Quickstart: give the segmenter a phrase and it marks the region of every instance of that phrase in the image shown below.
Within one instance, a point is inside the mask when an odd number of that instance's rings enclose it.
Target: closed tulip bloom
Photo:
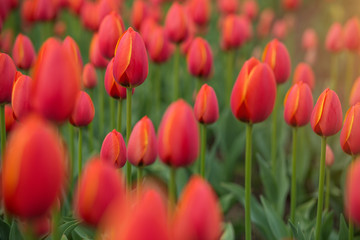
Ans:
[[[206,84],[204,84],[199,91],[196,98],[194,107],[194,111],[196,119],[201,123],[206,124],[210,124],[216,122],[219,116],[219,110],[217,97],[215,92],[214,89]]]
[[[110,97],[117,99],[126,99],[126,88],[122,86],[118,83],[115,80],[113,74],[113,67],[114,59],[111,59],[109,63],[106,70],[104,80],[104,86],[106,91]],[[133,94],[135,89],[133,87],[132,92]]]
[[[117,82],[124,87],[129,87],[133,88],[142,84],[145,80],[148,74],[148,61],[147,54],[143,40],[138,32],[135,31],[130,27],[123,35],[119,40],[118,44],[115,51],[116,51],[114,59],[113,72],[114,77],[116,82]]]
[[[16,127],[17,123],[14,117],[14,113],[12,107],[9,105],[5,105],[5,128],[6,132],[10,132]]]
[[[104,216],[105,212],[114,201],[115,200],[120,197],[125,197],[125,190],[122,177],[116,169],[97,158],[94,158],[88,162],[81,176],[75,197],[75,203],[74,201],[76,215],[86,223],[96,227],[100,222]]]
[[[12,93],[12,99],[11,103],[14,113],[15,117],[19,120],[23,120],[31,111],[31,106],[30,102],[31,98],[32,80],[29,76],[23,75],[22,74],[14,83]]]
[[[65,181],[65,175],[66,167],[64,150],[60,137],[55,129],[47,122],[35,116],[29,116],[13,133],[9,139],[4,158],[4,162],[2,176],[2,191],[5,208],[8,212],[21,218],[27,219],[39,217],[49,212],[56,202],[57,198],[61,197]]]
[[[284,40],[286,37],[288,33],[288,24],[285,19],[280,19],[275,21],[272,29],[272,33],[273,37],[278,38],[276,39]]]
[[[84,66],[82,74],[82,82],[84,87],[88,89],[92,89],[96,87],[97,83],[97,75],[96,70],[93,64],[92,63],[88,63]]]
[[[188,71],[194,76],[207,79],[209,77],[213,70],[213,56],[211,48],[208,42],[202,38],[201,37],[197,37],[192,41],[191,45],[187,54],[187,61]]]
[[[317,34],[315,30],[311,28],[309,28],[305,30],[302,37],[302,48],[306,50],[310,50],[317,49],[318,41],[318,39]]]
[[[76,43],[74,39],[69,36],[68,36],[64,39],[63,43],[64,47],[70,52],[75,60],[77,65],[78,65],[80,70],[82,70],[83,66],[83,63],[80,50],[77,43]]]
[[[12,29],[6,29],[2,31],[0,35],[0,50],[4,53],[10,54],[11,52],[13,42],[14,34]]]
[[[250,24],[249,24],[248,20],[243,17],[231,14],[231,15],[226,16],[224,20],[221,29],[222,27],[221,45],[222,49],[227,50],[235,49],[240,47],[250,38],[251,34]]]
[[[98,34],[98,38],[99,48],[102,55],[107,58],[112,58],[114,55],[116,45],[118,40],[121,36],[125,30],[123,21],[120,15],[115,12],[112,12],[106,16],[101,23],[99,29]]]
[[[82,25],[86,28],[94,32],[98,30],[99,26],[101,21],[100,22],[99,6],[99,2],[88,1],[84,1],[83,5],[81,8],[80,12]]]
[[[356,123],[360,121],[360,103],[356,103],[358,104],[353,105],[346,113],[344,122],[340,137],[340,144],[344,152],[350,155],[358,155],[360,152],[360,128],[359,124]]]
[[[306,125],[310,120],[311,113],[313,108],[313,99],[312,95],[311,90],[307,83],[301,81],[294,84],[289,90],[285,98],[284,105],[284,118],[286,123],[294,127],[300,127]]]
[[[335,22],[330,28],[327,34],[326,39],[325,45],[327,50],[331,52],[336,53],[342,50],[343,48],[343,32],[341,24],[337,22]]]
[[[128,144],[127,153],[127,158],[130,163],[136,166],[146,166],[152,164],[156,160],[157,154],[157,140],[155,130],[152,122],[146,115],[135,125],[130,136]]]
[[[294,10],[298,9],[301,4],[301,0],[282,0],[282,4],[284,9],[289,10]]]
[[[176,167],[188,166],[194,162],[198,156],[199,148],[199,131],[197,122],[192,109],[184,100],[180,99],[169,106],[164,115],[161,121],[158,132],[158,149],[160,158],[165,164]]]
[[[81,79],[79,66],[77,61],[74,57],[61,42],[53,38],[49,38],[43,45],[40,50],[38,58],[35,64],[33,75],[32,95],[32,108],[43,116],[51,120],[62,123],[69,118],[73,111],[78,92],[80,91]]]
[[[315,77],[311,67],[306,63],[299,63],[296,68],[294,74],[293,78],[293,82],[294,84],[301,81],[308,84],[311,90],[313,90],[315,86]]]
[[[345,189],[345,195],[344,200],[345,208],[347,211],[348,215],[352,221],[353,222],[357,225],[359,225],[360,223],[360,204],[359,206],[360,198],[360,192],[358,189],[359,184],[360,180],[360,163],[359,159],[356,159],[349,167],[347,173]]]
[[[77,127],[81,127],[89,125],[92,121],[94,117],[95,113],[95,111],[93,103],[90,97],[86,92],[82,91],[81,90],[78,94],[73,112],[70,118],[70,123],[75,126]]]
[[[53,0],[35,0],[34,3],[34,10],[33,8],[34,19],[40,21],[46,21],[54,19],[56,17],[58,9],[56,2]]]
[[[356,103],[360,102],[360,77],[358,77],[354,83],[352,88],[349,101],[351,107],[352,106],[356,104]]]
[[[334,161],[334,155],[332,150],[330,146],[327,143],[326,148],[326,154],[325,163],[327,167],[331,167],[333,165]]]
[[[150,51],[149,48],[149,44],[153,38],[153,34],[154,30],[158,28],[159,27],[156,21],[152,18],[146,18],[142,24],[143,27],[140,29],[140,33],[143,39],[145,45],[148,51]]]
[[[272,21],[273,23],[274,17],[274,13],[272,9],[264,9],[261,13],[259,18],[259,22],[257,26],[257,34],[260,38],[264,38],[268,36],[270,32]]]
[[[342,125],[342,110],[340,101],[337,95],[334,91],[327,88],[322,93],[319,97],[315,106],[312,112],[311,119],[311,125],[314,132],[319,135],[327,137],[336,134],[341,129]]]
[[[79,15],[80,13],[80,11],[85,1],[86,0],[68,0],[68,8],[76,14]]]
[[[243,3],[242,10],[243,14],[250,20],[252,20],[257,16],[258,12],[258,5],[256,1],[257,0],[247,0]]]
[[[190,16],[195,24],[200,27],[203,27],[207,25],[209,21],[211,12],[211,4],[210,0],[190,0],[192,1],[188,2],[188,8]]]
[[[202,178],[198,176],[193,176],[186,186],[179,201],[177,210],[176,210],[174,218],[174,229],[173,236],[175,240],[188,239],[206,240],[215,239],[219,239],[221,235],[222,216],[219,204],[218,203],[216,195],[210,185]]]
[[[244,122],[255,123],[261,122],[268,118],[272,111],[275,103],[276,91],[276,84],[273,72],[267,64],[261,62],[254,58],[252,58],[245,62],[238,76],[232,91],[230,102],[232,112],[237,119]]]
[[[145,1],[141,0],[135,0],[133,3],[132,9],[131,12],[131,26],[138,30],[141,29],[142,24],[149,14],[150,10],[148,5]]]
[[[0,53],[0,70],[1,74],[0,83],[0,104],[5,103],[9,103],[11,102],[12,88],[16,72],[16,68],[13,61],[8,55],[4,53]]]
[[[156,63],[162,63],[167,61],[171,56],[173,52],[174,48],[174,47],[170,42],[165,33],[163,28],[161,27],[156,27],[153,31],[149,37],[148,46],[148,52],[151,60]]]
[[[275,77],[277,84],[281,84],[287,81],[290,75],[291,67],[291,62],[288,51],[284,44],[280,42],[276,39],[273,40],[267,44],[263,53],[263,61],[269,65],[274,72]]]
[[[360,45],[360,28],[359,21],[357,17],[353,17],[347,21],[344,27],[344,47],[351,51],[357,51]]]
[[[239,1],[237,0],[217,0],[218,5],[217,3],[219,9],[221,13],[225,15],[230,14],[235,14],[237,11],[239,7]]]
[[[183,42],[187,37],[189,33],[188,25],[187,20],[184,9],[178,2],[174,2],[168,11],[166,16],[165,23],[165,32],[171,42],[178,43]]]
[[[32,65],[35,59],[35,51],[32,42],[27,36],[20,34],[16,37],[16,39],[13,47],[12,54],[13,59],[16,66],[22,69],[29,69]]]
[[[105,68],[107,65],[109,61],[101,54],[99,47],[99,38],[97,33],[95,33],[92,38],[90,45],[90,50],[89,55],[90,61],[95,67],[100,68]]]
[[[113,131],[108,134],[107,135],[103,141],[100,153],[100,159],[105,162],[117,168],[120,168],[124,166],[126,162],[126,148],[124,140],[122,135],[114,129]]]

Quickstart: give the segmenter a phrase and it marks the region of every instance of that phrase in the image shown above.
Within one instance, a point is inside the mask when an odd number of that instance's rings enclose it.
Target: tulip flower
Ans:
[[[352,106],[359,102],[360,102],[360,77],[358,77],[354,83],[352,88],[350,96],[349,101],[350,106]]]
[[[318,41],[318,39],[317,34],[315,30],[311,28],[309,28],[305,30],[302,37],[302,48],[306,50],[306,51],[315,50],[317,49]]]
[[[315,86],[315,78],[314,73],[311,67],[306,63],[299,63],[295,69],[293,80],[293,84],[297,83],[298,82],[302,82],[307,83],[311,90],[313,90]]]
[[[83,6],[81,7],[80,14],[82,25],[89,30],[93,31],[97,31],[99,27],[101,21],[100,20],[99,7],[99,3],[97,0],[96,2],[90,1],[86,1],[84,0]]]
[[[90,97],[86,92],[82,91],[80,91],[77,96],[74,109],[72,114],[69,120],[71,124],[77,127],[83,127],[89,125],[93,119],[95,114],[95,111],[93,103]]]
[[[4,203],[6,211],[19,217],[25,219],[30,219],[42,216],[48,212],[61,195],[65,181],[65,173],[66,167],[64,150],[59,136],[57,132],[49,123],[37,116],[29,116],[13,133],[9,140],[4,158],[4,162],[2,174],[2,190]]]
[[[146,47],[148,51],[150,51],[149,46],[150,41],[154,38],[153,36],[154,30],[158,28],[159,27],[157,22],[152,18],[147,18],[143,21],[142,25],[142,29],[141,27],[140,33],[142,37]],[[149,52],[150,57],[151,57],[151,53]],[[167,37],[166,38],[168,41]]]
[[[29,69],[32,65],[35,59],[35,51],[33,45],[31,41],[27,36],[20,34],[16,37],[12,52],[12,56],[16,65],[17,66],[22,69]]]
[[[258,12],[258,5],[256,1],[257,0],[247,0],[243,3],[242,7],[242,11],[245,16],[251,21],[252,20],[257,16]]]
[[[317,211],[316,228],[316,232],[315,239],[320,240],[321,224],[323,205],[323,196],[325,173],[326,144],[327,137],[331,136],[337,133],[341,129],[342,123],[342,112],[340,100],[335,92],[329,89],[325,89],[319,97],[311,115],[311,124],[313,131],[317,134],[322,137],[321,154],[320,164],[319,185],[319,191]]]
[[[5,105],[5,125],[6,133],[8,133],[10,132],[16,127],[17,123],[15,120],[14,115],[14,113],[12,107],[9,105]]]
[[[326,192],[325,201],[325,205],[324,209],[327,210],[329,209],[330,197],[330,179],[331,175],[330,168],[333,164],[334,162],[334,155],[332,150],[330,146],[328,145],[326,145],[326,155],[325,159],[326,171]]]
[[[113,166],[117,168],[120,168],[124,166],[126,162],[126,148],[124,140],[121,134],[114,129],[114,130],[109,133],[105,138],[102,144],[101,150],[100,153],[100,159],[103,161],[108,163]]]
[[[337,56],[339,52],[343,49],[343,32],[342,27],[340,23],[335,22],[330,28],[328,32],[326,37],[326,41],[325,45],[327,50],[332,53],[331,66],[331,82],[330,86],[333,88],[336,88],[336,84],[338,77],[338,67]]]
[[[34,1],[33,8],[33,16],[35,20],[40,21],[48,21],[53,19],[56,17],[58,9],[57,4],[54,2],[56,1],[40,0],[36,0],[38,1]]]
[[[108,62],[108,61],[102,54],[99,47],[99,36],[97,33],[93,35],[90,45],[90,49],[89,56],[91,62],[95,67],[100,68],[104,68],[107,66]]]
[[[174,232],[173,239],[177,240],[186,239],[219,239],[221,235],[222,216],[219,204],[216,196],[209,183],[197,176],[193,176],[186,185],[178,204],[178,207],[175,213],[174,220]]]
[[[14,33],[12,29],[6,29],[2,31],[0,35],[0,48],[1,52],[5,53],[10,54],[12,47],[14,35]]]
[[[188,35],[189,31],[187,24],[187,17],[185,16],[185,12],[183,8],[178,2],[174,2],[168,11],[166,16],[165,23],[165,31],[170,41],[174,42],[175,43],[179,43],[184,41]]]
[[[211,1],[209,0],[192,0],[188,2],[188,8],[189,14],[195,24],[200,27],[205,27],[208,23],[210,19],[211,9]]]
[[[359,121],[360,113],[360,103],[357,103],[354,105],[347,111],[344,122],[340,137],[340,144],[344,152],[350,155],[355,156],[359,154],[360,152],[359,137],[360,139],[360,129],[358,124],[355,124]]]
[[[196,37],[192,42],[189,50],[187,56],[187,62],[188,70],[193,76],[198,77],[201,79],[205,79],[209,78],[210,74],[212,73],[213,67],[213,56],[211,48],[208,42],[202,38],[200,37]]]
[[[236,0],[217,0],[218,9],[219,9],[222,14],[226,15],[231,14],[235,14],[237,11],[239,7],[239,2]]]
[[[92,89],[96,87],[98,79],[97,78],[97,74],[94,65],[91,63],[87,63],[84,67],[82,74],[82,82],[84,87],[88,89]]]
[[[173,46],[170,42],[168,38],[166,36],[163,28],[155,25],[153,30],[148,38],[148,51],[150,58],[153,62],[161,64],[162,63],[166,62],[171,56],[173,52]]]
[[[106,16],[101,23],[99,28],[98,35],[98,39],[99,49],[102,55],[107,58],[112,58],[114,55],[115,48],[118,40],[124,32],[125,30],[123,21],[120,15],[115,12],[112,12]]]
[[[148,5],[145,1],[141,0],[135,0],[133,3],[131,13],[131,27],[132,25],[135,29],[140,30],[144,21],[150,13],[150,10]]]
[[[29,76],[23,75],[22,74],[14,83],[12,93],[12,99],[11,103],[16,119],[21,120],[25,118],[31,111],[30,102],[31,96],[32,80]]]
[[[351,223],[356,223],[357,225],[360,224],[360,211],[358,203],[360,200],[360,193],[357,188],[358,188],[358,184],[360,180],[360,163],[359,159],[356,159],[356,160],[352,162],[348,169],[346,178],[344,204],[345,204],[345,209],[347,209],[348,215]],[[349,225],[353,227],[353,224]]]
[[[282,0],[282,5],[284,9],[292,11],[292,10],[296,10],[300,7],[301,3],[301,0]]]
[[[76,215],[86,223],[96,227],[99,224],[108,208],[118,198],[124,198],[125,196],[123,180],[121,175],[116,169],[97,158],[94,158],[89,161],[80,179],[74,201]]]
[[[272,9],[264,9],[261,13],[259,18],[259,22],[257,26],[257,34],[260,38],[264,38],[268,36],[270,31],[271,25],[273,21],[274,17],[274,13]]]
[[[68,8],[77,15],[81,14],[80,13],[80,11],[85,3],[85,0],[68,0]]]

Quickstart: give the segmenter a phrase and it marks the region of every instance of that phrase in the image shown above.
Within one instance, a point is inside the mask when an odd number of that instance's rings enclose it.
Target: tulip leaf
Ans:
[[[62,235],[61,240],[67,240],[69,239],[65,236],[67,235]]]
[[[0,239],[9,239],[10,227],[8,224],[1,219],[0,220]]]
[[[226,223],[224,226],[224,230],[222,235],[220,239],[221,240],[234,240],[235,238],[235,234],[233,226],[231,223]]]
[[[340,218],[340,224],[339,235],[338,239],[341,240],[348,240],[348,229],[347,224],[343,215],[341,213]]]
[[[306,240],[306,239],[302,231],[301,230],[299,224],[297,227],[295,226],[294,225],[290,220],[289,223],[289,224],[291,228],[293,235],[296,238],[294,239],[301,240]]]
[[[18,227],[17,221],[14,219],[13,219],[10,230],[9,236],[9,240],[23,240],[23,237]]]
[[[72,236],[76,236],[81,238],[79,239],[88,240],[94,239],[95,235],[95,229],[94,229],[81,224],[77,226],[72,233]]]
[[[271,171],[271,168],[268,162],[267,162],[262,158],[260,154],[256,154],[258,165],[259,163],[260,175],[264,188],[266,198],[273,204],[275,205],[277,201],[278,195],[278,190],[276,182],[273,175]]]
[[[230,209],[233,205],[236,200],[235,199],[233,194],[227,194],[222,196],[221,196],[219,200],[220,204],[220,205],[222,208],[223,213],[226,214]]]
[[[71,232],[81,223],[77,220],[71,220],[69,221],[64,223],[59,226],[59,233],[62,235],[70,236]]]
[[[322,220],[322,224],[321,233],[322,239],[329,239],[329,235],[330,235],[333,228],[333,212],[331,212],[323,214]]]

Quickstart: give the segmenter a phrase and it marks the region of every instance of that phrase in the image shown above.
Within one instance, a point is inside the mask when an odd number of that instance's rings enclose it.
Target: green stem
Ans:
[[[70,139],[70,167],[69,165],[70,171],[70,190],[71,192],[73,187],[74,171],[74,161],[75,155],[74,150],[75,152],[74,143],[74,127],[70,124],[69,123]]]
[[[327,211],[329,210],[330,198],[330,167],[326,167],[326,185],[325,206],[324,210]]]
[[[0,106],[0,112],[1,130],[1,156],[2,160],[5,152],[6,140],[6,131],[5,114],[5,106],[6,105],[2,104]]]
[[[154,80],[156,97],[156,109],[155,109],[158,113],[160,112],[161,98],[161,80],[160,69],[161,65],[157,64],[154,67]]]
[[[337,58],[337,54],[333,54],[331,58],[331,77],[330,88],[336,90],[337,88],[338,69]]]
[[[206,145],[206,126],[204,124],[200,124],[201,138],[201,143],[200,160],[200,174],[204,179],[205,177],[205,163]]]
[[[297,129],[295,126],[293,129],[293,137],[292,141],[293,146],[292,159],[292,172],[291,191],[291,218],[290,218],[292,223],[295,224],[295,217],[296,199],[296,168],[297,146]]]
[[[251,177],[252,151],[252,124],[248,123],[246,127],[246,142],[245,163],[245,239],[247,240],[251,240]]]
[[[231,51],[227,52],[226,59],[226,75],[227,73],[226,80],[226,87],[225,100],[225,104],[228,104],[230,100],[231,91],[232,87],[234,81],[233,76],[235,61],[235,51],[233,50],[229,50]]]
[[[122,117],[122,101],[124,100],[120,99],[118,100],[117,111],[117,131],[121,133]]]
[[[101,75],[100,80],[98,85],[99,97],[98,102],[99,100],[99,113],[100,121],[99,126],[100,136],[102,136],[104,131],[104,85],[103,80],[102,80],[104,76],[102,68],[100,72]]]
[[[24,239],[27,240],[36,240],[36,238],[34,234],[33,224],[32,223],[30,219],[27,223],[27,228],[25,232],[24,233]]]
[[[89,133],[89,147],[91,153],[94,149],[94,132],[93,123],[94,125],[93,120],[89,125],[88,129]],[[93,98],[93,90],[91,89],[89,90],[89,94],[91,98],[92,100]]]
[[[321,146],[321,151],[319,179],[318,201],[317,209],[316,228],[315,240],[320,240],[321,230],[322,215],[323,207],[323,200],[324,188],[325,172],[325,168],[326,148],[326,137],[324,136],[322,137]]]
[[[354,234],[354,225],[352,220],[349,216],[349,229],[348,236],[348,240],[353,240]],[[352,157],[351,164],[353,164],[356,158],[356,157],[354,154]]]
[[[169,196],[171,210],[175,205],[176,203],[176,171],[175,167],[170,166],[170,177],[169,184],[168,194]]]
[[[60,214],[58,210],[57,210],[55,206],[52,214],[52,240],[60,240],[60,236],[58,227],[59,225],[60,218]]]
[[[179,97],[179,70],[180,52],[180,46],[178,45],[177,44],[175,48],[174,59],[174,68],[173,72],[174,76],[174,92],[173,99],[174,101],[178,99]]]
[[[277,132],[277,119],[278,109],[280,94],[279,87],[277,87],[278,92],[276,96],[275,103],[272,115],[272,125],[271,132],[272,130],[271,141],[271,159],[273,176],[277,176]]]
[[[82,130],[80,127],[79,129],[78,146],[78,179],[79,179],[81,174],[82,168]]]
[[[115,129],[116,128],[115,117],[115,100],[111,98],[110,101],[110,114],[111,122],[110,120],[111,125],[111,129]]]
[[[346,86],[344,95],[347,96],[349,94],[350,94],[352,84],[354,79],[353,80],[354,64],[354,54],[349,51],[348,52],[347,71]]]
[[[126,115],[127,119],[126,126],[126,138],[128,144],[131,132],[131,104],[132,92],[132,88],[127,88],[127,98]],[[127,188],[130,189],[131,183],[131,165],[127,160],[126,165],[127,176],[126,174],[127,180]]]

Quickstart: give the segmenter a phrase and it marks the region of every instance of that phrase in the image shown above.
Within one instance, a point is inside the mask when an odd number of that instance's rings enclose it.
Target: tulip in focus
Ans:
[[[27,36],[20,34],[16,37],[16,39],[13,47],[12,54],[13,59],[16,66],[22,69],[29,69],[32,65],[35,59],[35,51],[32,42]]]
[[[96,87],[97,83],[97,74],[94,66],[92,63],[88,63],[84,66],[82,74],[82,82],[84,87],[88,89],[92,89]]]
[[[178,2],[174,2],[168,11],[166,16],[165,23],[165,32],[171,42],[178,43],[183,42],[187,37],[189,32],[187,20],[183,6],[181,6]]]
[[[113,74],[113,65],[114,61],[112,58],[109,63],[106,70],[105,74],[104,83],[105,89],[109,96],[116,99],[122,98],[120,99],[126,99],[126,88],[122,86],[118,83],[115,80]],[[134,92],[134,89],[131,91]]]
[[[108,134],[107,135],[104,140],[101,147],[100,155],[100,159],[105,162],[116,168],[120,168],[124,166],[126,162],[126,146],[122,135],[114,129],[113,131]]]
[[[216,122],[219,117],[219,109],[217,97],[215,93],[214,89],[206,84],[204,84],[201,88],[198,93],[195,101],[194,110],[195,116],[197,120],[198,121],[203,124],[211,124],[215,122]]]
[[[350,155],[354,156],[359,154],[360,152],[360,126],[358,123],[360,120],[360,103],[357,103],[351,107],[350,108],[347,112],[344,120],[343,127],[341,131],[340,140],[340,144],[344,152]]]
[[[211,48],[208,42],[202,38],[200,37],[196,37],[192,42],[189,50],[187,56],[187,64],[189,72],[194,76],[204,79],[210,78],[209,77],[212,72],[213,68],[213,56]]]
[[[295,69],[295,70],[293,78],[293,82],[294,84],[301,81],[308,84],[311,90],[313,90],[315,86],[315,78],[314,73],[311,67],[306,63],[299,63]]]
[[[89,125],[92,121],[95,115],[95,109],[92,101],[90,97],[86,92],[82,91],[80,91],[77,97],[75,102],[75,106],[72,114],[70,118],[70,123],[75,126],[78,127],[83,127]]]
[[[12,99],[11,103],[16,119],[21,120],[25,118],[31,111],[31,107],[30,102],[31,96],[32,80],[29,76],[23,75],[22,74],[14,83],[12,93]]]

